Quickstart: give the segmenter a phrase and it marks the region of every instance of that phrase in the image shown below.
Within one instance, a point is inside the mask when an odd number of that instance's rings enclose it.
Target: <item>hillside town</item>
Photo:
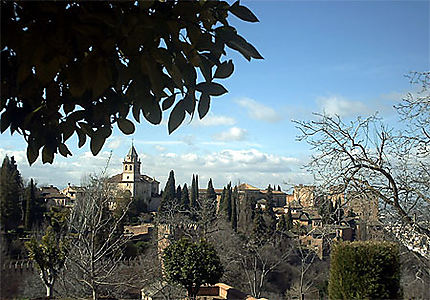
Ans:
[[[400,237],[399,233],[404,231],[397,225],[383,224],[379,218],[378,202],[376,196],[341,192],[339,187],[331,187],[326,195],[319,193],[316,186],[295,185],[290,193],[283,191],[279,184],[262,189],[243,183],[233,187],[229,184],[222,189],[214,189],[211,179],[207,189],[199,188],[198,176],[194,174],[189,193],[186,183],[182,188],[173,184],[174,197],[168,198],[169,186],[174,175],[172,171],[163,193],[160,189],[160,182],[153,177],[141,174],[141,162],[136,149],[133,144],[124,158],[122,172],[106,179],[111,195],[107,204],[108,209],[114,213],[118,210],[125,192],[131,204],[127,207],[134,207],[133,216],[128,217],[123,226],[123,235],[128,242],[124,251],[133,253],[124,255],[130,266],[143,263],[142,259],[155,242],[156,257],[160,259],[165,248],[182,236],[193,235],[214,239],[221,238],[231,230],[248,236],[262,244],[278,239],[282,242],[278,246],[289,255],[280,254],[280,261],[287,261],[287,257],[293,257],[290,247],[299,247],[300,251],[296,255],[311,265],[325,262],[329,258],[332,245],[339,241],[347,241],[380,239],[386,232],[385,228],[398,228],[392,232],[408,248],[424,257],[428,256],[429,242],[422,236]],[[52,185],[34,188],[35,198],[42,203],[45,211],[73,211],[80,202],[88,201],[88,187],[70,184],[62,190]],[[206,299],[210,296],[219,299],[256,299],[232,286],[230,282],[219,283],[199,289],[199,299]],[[128,295],[141,295],[142,299],[165,299],[160,295],[182,293],[162,279],[132,289]],[[3,261],[2,271],[20,270],[24,268],[31,273],[35,270],[32,261],[22,260]],[[300,293],[309,297],[317,297],[321,290],[302,287]],[[216,235],[207,234],[205,225],[211,227]],[[230,223],[232,227],[226,231],[223,226]],[[213,215],[208,216],[206,210],[213,210]],[[225,223],[221,222],[224,216],[228,216]],[[197,203],[193,210],[193,201]]]
[[[0,299],[57,300],[260,300],[387,299],[430,300],[430,115],[429,24],[430,1],[241,1],[237,0],[49,1],[0,0],[0,66]]]

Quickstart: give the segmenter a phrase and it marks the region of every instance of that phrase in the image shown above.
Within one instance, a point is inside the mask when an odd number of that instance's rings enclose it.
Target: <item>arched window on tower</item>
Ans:
[[[132,166],[131,165],[129,170],[131,171],[132,170]]]
[[[125,171],[127,171],[127,165],[125,165]]]

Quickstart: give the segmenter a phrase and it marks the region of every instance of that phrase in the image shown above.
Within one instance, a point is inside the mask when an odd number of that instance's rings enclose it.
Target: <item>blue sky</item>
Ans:
[[[170,169],[175,170],[177,183],[190,183],[192,174],[199,173],[201,187],[206,186],[208,178],[213,177],[215,187],[221,187],[229,182],[247,182],[259,187],[276,184],[286,189],[290,186],[285,184],[312,183],[312,177],[302,168],[311,153],[307,145],[296,141],[297,130],[291,120],[312,119],[312,112],[336,113],[347,118],[379,112],[388,123],[395,124],[397,117],[392,107],[412,88],[404,76],[408,71],[429,71],[430,61],[430,8],[429,1],[241,1],[257,15],[261,23],[245,23],[231,16],[231,22],[245,38],[258,49],[265,59],[249,62],[233,51],[227,51],[228,57],[235,62],[235,71],[231,78],[221,81],[230,93],[213,99],[209,115],[202,122],[196,117],[190,122],[186,122],[171,135],[167,135],[166,114],[161,125],[140,124],[133,136],[123,136],[116,128],[97,158],[89,153],[89,144],[78,150],[76,139],[71,139],[68,144],[74,155],[68,159],[57,156],[53,165],[43,165],[38,161],[30,168],[25,158],[25,144],[20,136],[10,136],[9,132],[0,135],[0,156],[15,155],[24,178],[34,177],[41,184],[53,184],[63,188],[68,182],[79,184],[83,175],[102,170],[111,149],[112,155],[109,172],[115,174],[120,172],[122,160],[131,144],[132,138],[142,161],[142,173],[157,177],[163,189]]]

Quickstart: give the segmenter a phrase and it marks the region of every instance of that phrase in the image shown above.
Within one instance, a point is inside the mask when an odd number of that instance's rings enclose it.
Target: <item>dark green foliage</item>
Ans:
[[[224,187],[222,192],[221,195],[219,203],[219,207],[218,214],[224,216],[226,219],[227,217],[227,202],[226,204],[227,198],[227,189],[228,188]]]
[[[187,210],[189,210],[190,206],[190,201],[188,187],[186,183],[185,182],[183,189],[182,188],[181,201],[181,205],[182,209]]]
[[[17,168],[17,166],[13,156],[9,159],[7,155],[3,161],[0,172],[0,215],[1,227],[7,232],[12,229],[16,229],[20,223],[21,219],[21,206],[23,185],[21,176]]]
[[[57,278],[60,274],[60,271],[64,266],[67,255],[67,243],[64,237],[59,236],[57,232],[49,225],[45,234],[39,242],[34,236],[24,244],[28,250],[29,258],[35,261],[40,271],[42,280],[46,288],[46,297],[53,297],[53,287]]]
[[[237,231],[238,223],[238,208],[239,196],[237,186],[235,186],[235,187],[232,194],[231,192],[231,220],[232,228],[235,232]]]
[[[191,207],[196,208],[197,206],[197,200],[196,183],[196,179],[194,174],[193,174],[191,187],[190,196],[190,201]]]
[[[90,137],[90,149],[94,155],[98,154],[112,131],[114,124],[125,134],[132,134],[136,127],[127,117],[131,109],[135,121],[140,122],[142,116],[151,124],[161,124],[163,111],[173,107],[168,122],[169,134],[183,122],[186,114],[193,115],[197,108],[200,119],[207,115],[212,97],[224,94],[228,91],[214,80],[230,77],[234,69],[232,61],[224,59],[227,47],[240,52],[247,60],[263,58],[256,49],[237,33],[236,29],[229,24],[229,13],[247,22],[256,22],[257,18],[248,9],[237,2],[231,5],[224,1],[90,1],[72,5],[67,1],[52,1],[41,4],[31,1],[16,2],[1,0],[2,37],[1,64],[1,133],[10,128],[12,134],[16,132],[26,132],[27,157],[30,164],[35,162],[41,150],[43,163],[52,163],[56,153],[66,156],[72,155],[65,143],[76,133],[81,148]],[[198,100],[195,92],[201,94]]]
[[[208,183],[208,185],[206,195],[207,200],[214,201],[216,200],[216,193],[213,186],[212,179],[210,179]]]
[[[331,255],[330,274],[329,287],[328,287],[330,299],[399,299],[400,283],[400,273],[399,250],[397,244],[393,243],[376,241],[368,241],[364,242],[342,242],[338,243],[333,247]]]
[[[277,191],[281,192],[281,188],[278,184]]]
[[[268,227],[264,218],[262,210],[258,207],[255,211],[255,215],[254,219],[253,230],[252,235],[254,240],[258,240],[263,239],[266,237],[268,231]]]
[[[176,190],[176,194],[175,197],[179,203],[180,203],[180,202],[182,198],[182,190],[180,185],[179,184]]]
[[[189,299],[195,299],[201,285],[206,284],[214,284],[218,282],[223,273],[223,267],[214,247],[209,243],[203,240],[199,242],[195,243],[183,237],[182,239],[171,244],[165,249],[163,255],[164,271],[169,281],[182,285],[187,291]]]
[[[175,183],[174,172],[175,171],[171,170],[169,176],[169,177],[162,195],[162,199],[160,204],[159,209],[160,212],[168,210],[168,208],[175,204],[177,202],[176,195],[176,190]]]
[[[26,187],[24,200],[25,202],[24,227],[27,231],[31,229],[33,225],[40,225],[43,220],[43,216],[46,211],[46,206],[42,199],[36,197],[36,188],[34,184],[33,179],[31,179],[29,185]]]

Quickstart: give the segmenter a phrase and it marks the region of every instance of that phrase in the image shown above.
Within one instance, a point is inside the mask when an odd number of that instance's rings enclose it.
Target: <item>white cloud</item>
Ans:
[[[111,138],[109,139],[109,143],[107,144],[107,148],[112,149],[118,149],[121,144],[121,137],[116,136],[116,137]]]
[[[233,127],[228,130],[214,135],[213,137],[215,140],[222,141],[241,141],[245,139],[247,134],[247,130],[237,127]]]
[[[234,184],[241,182],[246,182],[255,186],[263,188],[270,184],[284,187],[283,182],[287,181],[292,184],[312,182],[312,175],[304,173],[300,168],[303,163],[302,159],[263,152],[254,148],[248,149],[225,149],[218,151],[199,153],[180,153],[172,152],[156,154],[138,153],[142,163],[141,172],[155,178],[161,182],[160,187],[164,188],[170,170],[175,170],[176,184],[190,184],[192,174],[199,174],[200,188],[205,188],[210,177],[214,180],[215,187],[220,188],[230,182]],[[56,157],[53,165],[43,164],[38,160],[31,168],[26,161],[25,151],[10,151],[0,148],[0,156],[3,157],[7,154],[16,158],[19,169],[25,178],[35,178],[39,185],[52,184],[61,188],[66,186],[69,182],[73,184],[80,184],[83,177],[90,173],[99,173],[106,165],[110,152],[104,151],[95,157],[89,152],[84,152],[79,155],[66,158]],[[110,175],[121,173],[123,157],[127,154],[115,152],[112,156],[108,170]]]
[[[210,113],[202,119],[196,118],[190,123],[194,126],[229,126],[233,125],[237,122],[234,118],[226,116],[220,115],[215,115],[211,113]]]
[[[209,179],[212,178],[216,187],[220,188],[225,185],[230,181],[235,184],[239,182],[246,182],[259,187],[267,187],[268,184],[274,184],[283,186],[283,182],[287,181],[290,183],[310,183],[313,177],[309,174],[305,174],[300,168],[304,162],[298,158],[266,153],[253,148],[240,150],[226,149],[205,154],[190,153],[179,155],[164,155],[142,159],[142,168],[148,175],[156,177],[161,183],[163,189],[170,170],[175,170],[176,184],[190,183],[192,174],[198,174],[200,181],[200,187],[205,188]]]
[[[249,116],[254,119],[273,123],[277,122],[283,119],[282,115],[277,112],[272,108],[264,105],[250,98],[240,98],[242,99],[237,99],[236,102],[241,106],[246,109]]]
[[[167,149],[164,147],[159,145],[155,145],[154,148],[159,151],[162,152],[163,152]]]
[[[371,113],[374,113],[369,111],[369,107],[362,102],[349,100],[339,96],[331,96],[329,97],[323,97],[317,98],[317,103],[321,111],[327,114],[332,116],[337,115],[344,117],[360,115]]]

